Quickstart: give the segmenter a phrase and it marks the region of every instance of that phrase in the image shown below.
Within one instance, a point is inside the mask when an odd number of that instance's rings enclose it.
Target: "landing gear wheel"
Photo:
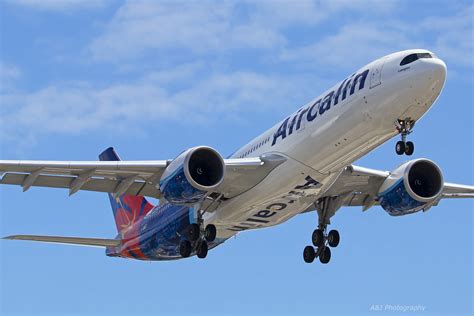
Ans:
[[[205,233],[205,237],[206,241],[211,242],[212,242],[215,240],[216,236],[216,229],[215,225],[211,224],[210,224],[206,226]]]
[[[408,156],[413,154],[414,150],[414,146],[412,142],[406,142],[407,136],[412,133],[415,123],[415,121],[408,118],[403,119],[399,119],[395,122],[395,126],[397,130],[401,136],[401,141],[398,141],[396,145],[396,153],[399,155],[407,154]]]
[[[187,240],[184,240],[180,242],[179,249],[180,255],[184,258],[185,258],[189,257],[192,251],[192,247],[191,242]]]
[[[306,263],[312,263],[314,260],[316,255],[315,252],[314,248],[311,246],[306,246],[304,249],[303,254],[303,258]]]
[[[203,240],[197,250],[197,257],[202,259],[206,257],[208,252],[208,245],[206,241],[204,240]]]
[[[312,238],[312,242],[315,247],[319,247],[323,245],[324,243],[324,233],[322,229],[317,229],[313,231]]]
[[[406,141],[405,148],[405,154],[409,156],[413,154],[414,152],[414,143],[410,141],[408,141],[407,143]]]
[[[198,224],[191,224],[188,229],[187,235],[189,240],[192,242],[194,242],[198,240],[200,235],[200,228]]]
[[[336,230],[331,230],[328,235],[328,243],[330,247],[337,247],[340,241],[340,236],[338,231]]]
[[[406,149],[404,148],[406,147],[404,142],[402,141],[398,141],[396,144],[396,152],[398,155],[402,155],[404,154]]]
[[[320,262],[324,264],[330,263],[329,262],[331,258],[331,251],[329,247],[324,247],[324,248],[320,254],[319,257]]]

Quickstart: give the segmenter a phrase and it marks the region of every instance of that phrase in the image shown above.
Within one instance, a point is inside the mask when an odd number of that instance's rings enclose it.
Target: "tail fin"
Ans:
[[[117,197],[109,193],[109,197],[112,208],[117,229],[119,233],[144,217],[153,207],[143,196],[128,195],[124,194]],[[101,161],[120,161],[119,157],[113,148],[109,147],[98,156]]]

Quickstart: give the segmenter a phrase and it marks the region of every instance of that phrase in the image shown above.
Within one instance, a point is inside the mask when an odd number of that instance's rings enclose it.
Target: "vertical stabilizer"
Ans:
[[[119,233],[133,224],[138,221],[150,211],[154,207],[142,196],[128,195],[124,194],[117,197],[109,193],[109,197],[112,208],[117,230]],[[119,161],[120,159],[118,155],[112,147],[109,147],[98,156],[101,161]]]

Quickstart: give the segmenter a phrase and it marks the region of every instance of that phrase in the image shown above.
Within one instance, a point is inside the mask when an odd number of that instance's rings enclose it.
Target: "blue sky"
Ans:
[[[440,165],[447,181],[473,184],[473,7],[470,1],[208,1],[129,1],[0,0],[0,159],[94,160],[103,149],[113,144],[123,159],[168,159],[193,145],[210,145],[227,155],[364,64],[393,51],[418,47],[432,50],[448,64],[448,79],[441,97],[409,137],[416,143],[415,157],[430,157]],[[358,208],[342,208],[331,221],[341,233],[341,242],[328,265],[302,263],[302,248],[309,243],[316,221],[315,214],[301,215],[276,228],[242,233],[211,252],[206,260],[191,259],[172,262],[153,263],[107,258],[101,249],[7,241],[0,242],[0,315],[55,315],[78,314],[105,315],[201,315],[374,315],[373,305],[425,306],[427,315],[473,315],[473,201],[450,200],[426,212],[393,219],[377,206],[364,213]],[[116,234],[108,199],[104,194],[81,192],[69,198],[66,191],[34,188],[23,194],[20,187],[0,187],[0,234],[43,234],[110,238]],[[363,166],[390,170],[408,158],[394,155],[395,140],[390,141],[356,163]],[[397,316],[398,312],[384,310],[381,314]]]

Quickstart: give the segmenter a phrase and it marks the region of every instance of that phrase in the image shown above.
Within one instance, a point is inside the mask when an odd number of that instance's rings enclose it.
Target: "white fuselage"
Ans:
[[[307,209],[333,184],[344,168],[399,133],[394,125],[397,120],[409,119],[416,121],[430,108],[440,93],[446,79],[446,67],[444,62],[427,51],[418,49],[399,52],[381,58],[363,67],[347,78],[308,103],[234,153],[231,158],[248,157],[256,157],[270,153],[277,153],[286,157],[287,161],[275,168],[265,179],[252,189],[222,203],[216,211],[205,215],[205,221],[217,225],[219,238],[227,238],[242,230],[266,227],[281,223]],[[413,53],[429,53],[434,57],[420,59],[406,65],[400,66],[400,61],[406,56]]]

